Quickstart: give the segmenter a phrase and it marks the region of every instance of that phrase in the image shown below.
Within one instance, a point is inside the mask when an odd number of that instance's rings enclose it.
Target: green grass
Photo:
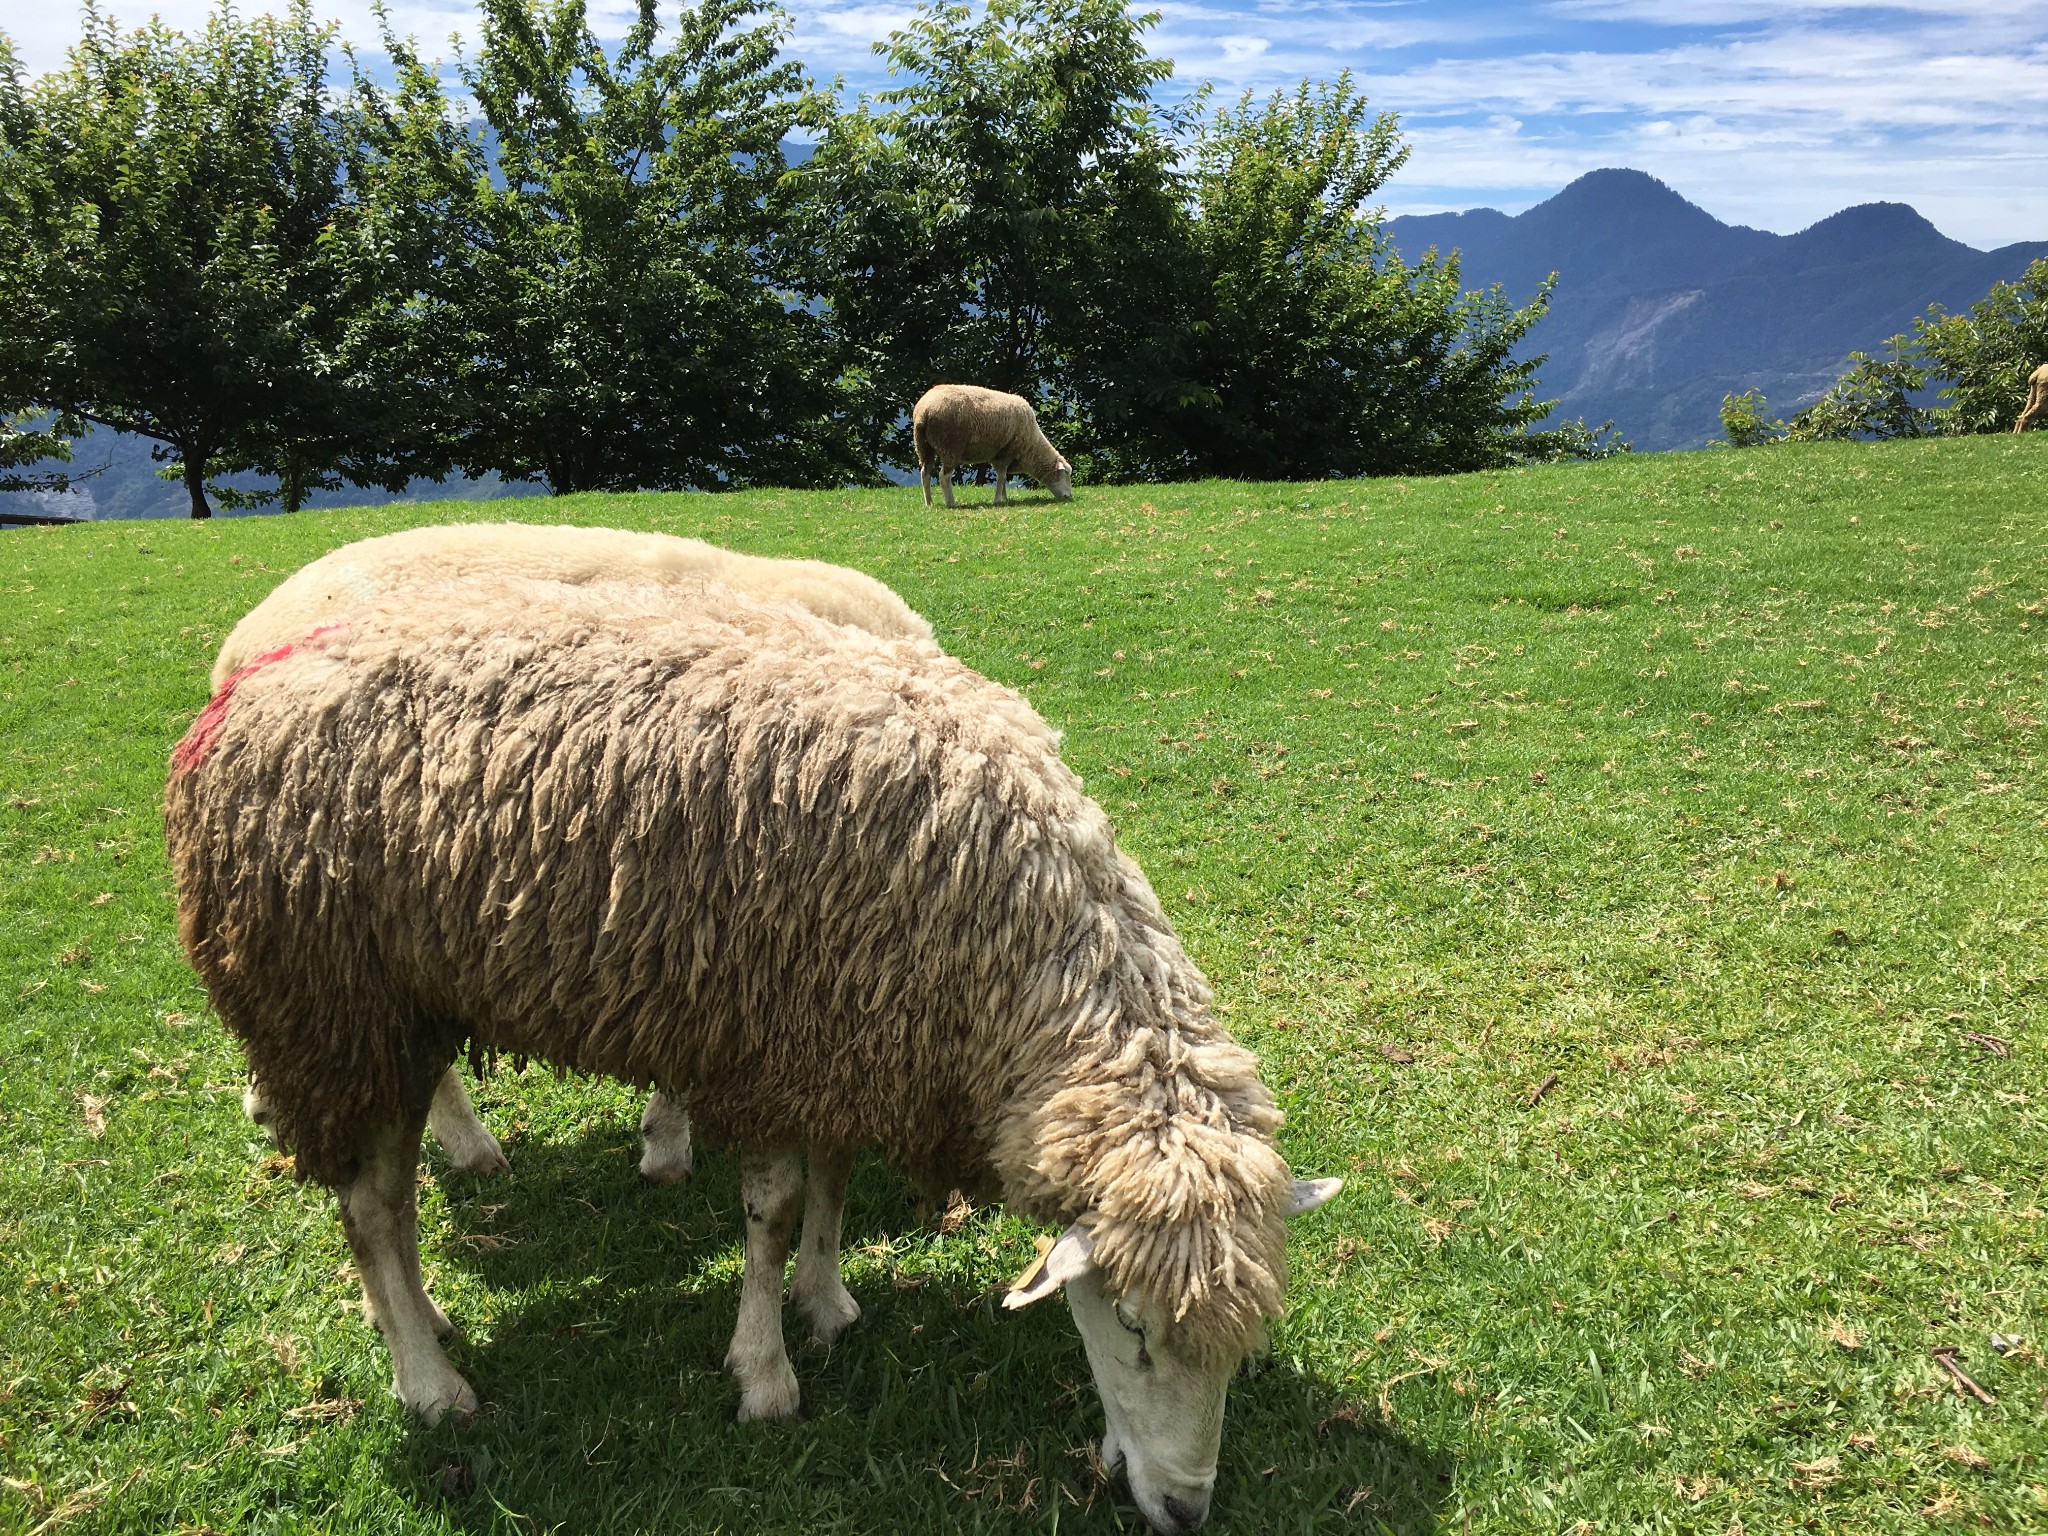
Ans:
[[[914,493],[597,497],[488,511],[652,528],[855,564],[894,584],[968,662],[1023,689],[1057,726],[1288,1109],[1285,1148],[1298,1171],[1346,1176],[1346,1193],[1296,1229],[1291,1303],[1268,1358],[1233,1388],[1216,1507],[1217,1529],[1489,1532],[2037,1529],[2048,1518],[2045,976],[2048,437],[1670,456],[1437,481],[1129,488],[924,514]],[[861,1167],[849,1213],[849,1283],[868,1316],[835,1351],[798,1353],[807,1422],[742,1428],[719,1370],[739,1272],[734,1169],[717,1156],[682,1190],[643,1189],[634,1174],[636,1099],[616,1086],[505,1073],[480,1094],[517,1177],[485,1183],[427,1161],[423,1233],[431,1285],[465,1334],[453,1355],[489,1403],[473,1425],[418,1431],[389,1398],[387,1357],[360,1319],[330,1198],[284,1178],[238,1110],[239,1063],[178,952],[158,811],[165,754],[198,707],[218,639],[282,572],[347,539],[478,508],[415,507],[197,525],[131,524],[0,534],[0,1494],[0,1530],[140,1532],[1113,1530],[1137,1517],[1087,1457],[1100,1418],[1077,1337],[1057,1306],[1005,1316],[995,1292],[1030,1256],[1029,1230],[992,1212],[941,1236],[882,1167]],[[1968,1397],[1933,1356],[1948,1347],[1995,1403]]]

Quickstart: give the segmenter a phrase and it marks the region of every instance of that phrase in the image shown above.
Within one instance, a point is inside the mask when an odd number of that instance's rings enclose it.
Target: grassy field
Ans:
[[[1712,1532],[2039,1529],[2048,1519],[2048,1072],[2043,1069],[2048,828],[2048,434],[2029,438],[1665,456],[1436,481],[1130,488],[925,514],[913,491],[585,498],[490,512],[658,529],[858,565],[895,585],[969,663],[1022,689],[1056,726],[1288,1109],[1285,1147],[1298,1172],[1346,1176],[1345,1194],[1296,1228],[1290,1312],[1231,1400],[1213,1525],[1228,1531]],[[158,809],[166,752],[199,707],[218,640],[282,573],[338,543],[474,506],[4,533],[0,560],[0,1530],[88,1532],[1109,1531],[1138,1518],[1089,1455],[1100,1417],[1077,1336],[1058,1306],[1003,1315],[997,1293],[1031,1255],[1031,1230],[991,1211],[942,1234],[884,1167],[863,1164],[848,1213],[849,1283],[867,1318],[835,1351],[797,1353],[806,1422],[738,1427],[719,1367],[738,1292],[736,1173],[716,1155],[681,1189],[645,1189],[634,1175],[637,1098],[616,1086],[505,1071],[478,1094],[517,1171],[493,1182],[422,1169],[428,1281],[464,1335],[451,1353],[488,1402],[472,1425],[418,1431],[389,1397],[387,1356],[360,1318],[330,1198],[294,1184],[238,1109],[239,1062],[177,949]]]

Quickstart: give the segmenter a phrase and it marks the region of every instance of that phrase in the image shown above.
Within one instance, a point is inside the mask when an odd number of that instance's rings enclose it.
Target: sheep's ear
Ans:
[[[1342,1189],[1343,1181],[1337,1177],[1312,1180],[1294,1179],[1285,1215],[1290,1219],[1319,1207],[1335,1196]]]
[[[1075,1222],[1056,1242],[1052,1243],[1014,1283],[1004,1299],[1005,1309],[1018,1309],[1051,1294],[1092,1267],[1093,1238],[1081,1222]]]

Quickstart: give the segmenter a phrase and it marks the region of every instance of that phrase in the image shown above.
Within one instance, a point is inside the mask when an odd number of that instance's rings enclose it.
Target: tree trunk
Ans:
[[[213,514],[205,494],[204,477],[206,455],[198,453],[185,453],[183,457],[183,479],[190,498],[190,517],[195,520],[209,519]]]

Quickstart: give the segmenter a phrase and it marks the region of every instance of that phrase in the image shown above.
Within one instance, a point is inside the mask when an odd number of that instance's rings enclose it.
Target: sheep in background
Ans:
[[[1281,1118],[1248,1053],[1231,1041],[1153,892],[1027,702],[925,644],[881,638],[714,589],[682,608],[648,588],[505,582],[370,602],[337,626],[250,664],[199,716],[172,756],[164,809],[182,940],[222,1019],[241,1040],[301,1175],[335,1187],[368,1307],[392,1349],[395,1392],[427,1421],[478,1403],[436,1342],[448,1323],[422,1289],[414,1202],[418,1143],[435,1087],[465,1041],[686,1094],[702,1135],[740,1147],[746,1223],[740,1313],[729,1356],[745,1419],[793,1416],[799,1393],[781,1333],[782,1277],[800,1196],[806,1212],[791,1298],[827,1340],[859,1314],[838,1273],[839,1214],[852,1150],[870,1144],[930,1189],[994,1190],[1013,1209],[1066,1231],[1005,1298],[1015,1308],[1065,1287],[1106,1409],[1104,1450],[1157,1530],[1190,1531],[1207,1517],[1229,1378],[1282,1304],[1285,1218],[1335,1194],[1336,1181],[1294,1182],[1273,1140]]]
[[[1005,503],[1008,474],[1013,467],[1039,481],[1060,501],[1072,500],[1072,467],[1043,435],[1030,402],[1020,396],[969,385],[941,384],[927,391],[915,404],[912,421],[913,439],[926,506],[932,505],[932,477],[935,466],[946,505],[954,508],[953,473],[962,464],[991,463],[996,473],[995,503]]]
[[[359,541],[331,551],[286,579],[234,628],[220,650],[210,679],[216,693],[253,657],[299,640],[356,605],[401,589],[525,576],[580,585],[598,581],[635,580],[663,585],[682,603],[712,579],[763,599],[790,601],[826,619],[885,636],[930,641],[931,626],[887,586],[862,572],[824,562],[751,556],[690,538],[605,528],[479,523],[428,526]],[[499,1143],[477,1116],[457,1071],[452,1066],[434,1095],[428,1124],[454,1167],[478,1175],[508,1167]],[[641,1123],[644,1148],[639,1170],[654,1183],[687,1178],[693,1167],[688,1112],[657,1093],[650,1100]],[[259,1085],[250,1084],[242,1104],[250,1118],[267,1129],[271,1115]]]
[[[2015,424],[2014,433],[2020,433],[2026,430],[2038,420],[2048,417],[2048,362],[2034,368],[2028,379],[2029,392],[2027,401]]]

